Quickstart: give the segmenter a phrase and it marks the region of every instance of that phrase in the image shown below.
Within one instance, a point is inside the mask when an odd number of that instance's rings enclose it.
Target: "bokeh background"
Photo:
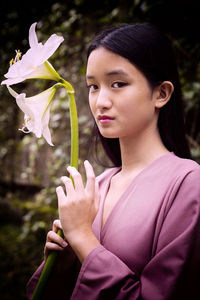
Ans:
[[[87,158],[93,163],[97,175],[104,169],[89,154],[91,130],[93,123],[89,110],[87,98],[87,91],[85,83],[86,53],[88,44],[95,34],[103,28],[114,24],[125,23],[148,22],[157,25],[171,40],[176,53],[184,100],[186,130],[192,153],[193,159],[200,163],[200,37],[199,1],[157,0],[111,0],[93,1],[89,0],[43,1],[17,1],[13,3],[6,1],[1,1],[0,8],[0,80],[2,81],[8,69],[10,59],[15,56],[15,49],[20,49],[23,54],[28,50],[28,31],[31,24],[37,22],[37,34],[40,41],[45,41],[51,34],[55,33],[63,35],[64,41],[49,61],[64,78],[72,83],[75,88],[79,119],[80,135],[80,170],[84,176],[82,161]],[[47,232],[51,227],[52,222],[57,216],[57,202],[55,194],[55,188],[60,182],[59,177],[66,173],[66,166],[69,162],[70,154],[70,130],[68,104],[67,96],[63,89],[58,91],[53,104],[50,125],[54,147],[50,147],[42,138],[38,140],[31,134],[27,135],[18,130],[23,124],[23,115],[19,110],[13,97],[9,95],[5,86],[0,86],[0,93],[0,296],[2,300],[21,300],[26,299],[26,283],[43,258],[43,248]],[[15,86],[15,90],[24,91],[29,96],[34,95],[47,88],[50,83],[44,80],[30,80]]]

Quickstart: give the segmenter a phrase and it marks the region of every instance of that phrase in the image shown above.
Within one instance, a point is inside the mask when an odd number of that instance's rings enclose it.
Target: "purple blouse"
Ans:
[[[121,300],[129,300],[142,299],[147,300],[200,299],[200,166],[194,161],[177,157],[171,152],[160,157],[150,164],[135,177],[125,191],[119,198],[102,228],[102,218],[104,202],[112,176],[118,172],[120,168],[114,168],[107,170],[98,177],[101,195],[100,207],[93,224],[93,231],[101,245],[92,250],[81,266],[70,247],[59,257],[57,265],[51,277],[43,299],[98,300],[102,299]],[[30,298],[43,267],[43,263],[33,275],[28,284],[28,298]]]

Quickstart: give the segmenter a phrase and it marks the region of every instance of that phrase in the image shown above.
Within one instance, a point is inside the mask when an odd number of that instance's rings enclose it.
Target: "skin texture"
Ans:
[[[132,64],[126,59],[103,48],[99,48],[91,53],[89,58],[86,78],[89,90],[89,102],[91,110],[102,135],[109,138],[122,138],[126,137],[133,138],[137,137],[150,128],[154,131],[157,127],[158,109],[168,101],[165,90],[163,90],[161,95],[160,85],[158,88],[152,89],[144,75]],[[110,122],[103,125],[98,118],[98,115],[107,115],[115,119]],[[102,67],[102,61],[104,61],[104,65]]]
[[[92,52],[88,60],[86,79],[89,90],[89,102],[92,113],[99,129],[103,136],[109,138],[119,138],[121,151],[122,163],[122,167],[120,172],[113,176],[104,206],[103,223],[105,221],[115,204],[117,199],[116,195],[121,194],[126,188],[130,181],[143,169],[154,160],[168,152],[161,140],[157,126],[159,111],[170,99],[173,90],[173,86],[171,82],[165,81],[154,89],[152,89],[144,75],[132,64],[126,59],[101,47]],[[89,162],[85,160],[84,164],[86,173],[86,185],[84,186],[82,178],[79,172],[73,167],[66,168],[74,181],[74,187],[71,179],[65,176],[61,178],[64,188],[60,186],[56,189],[58,199],[59,217],[60,221],[55,221],[52,230],[48,233],[44,253],[46,258],[50,249],[61,251],[69,243],[82,263],[89,253],[100,244],[96,237],[92,231],[92,224],[98,210],[100,196],[93,169]],[[56,234],[58,228],[62,228],[64,233],[65,239],[63,239]],[[104,121],[100,118],[104,116]]]

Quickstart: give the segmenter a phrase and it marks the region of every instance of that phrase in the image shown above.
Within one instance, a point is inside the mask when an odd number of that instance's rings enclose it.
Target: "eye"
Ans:
[[[91,92],[95,92],[98,88],[98,86],[94,84],[89,84],[91,85],[87,85],[87,87],[90,93]]]
[[[114,82],[112,85],[113,88],[121,88],[127,86],[127,83],[125,82]]]

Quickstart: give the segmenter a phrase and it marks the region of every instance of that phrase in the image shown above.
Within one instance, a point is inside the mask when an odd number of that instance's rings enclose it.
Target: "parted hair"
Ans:
[[[169,151],[173,151],[177,156],[185,158],[190,158],[190,152],[188,143],[185,135],[184,122],[184,114],[183,105],[180,82],[174,53],[172,46],[168,38],[153,25],[144,23],[145,24],[123,24],[113,27],[105,29],[97,35],[89,45],[88,50],[87,58],[89,58],[91,52],[100,47],[102,47],[129,60],[135,67],[143,73],[152,88],[153,88],[159,85],[164,81],[170,81],[174,86],[174,90],[168,103],[160,109],[158,121],[158,126],[161,138],[164,144]],[[107,155],[112,162],[114,166],[121,166],[121,157],[119,139],[115,138],[106,138],[102,136],[96,124],[94,124],[93,133],[92,132],[94,149],[97,153],[97,146],[100,141]]]

